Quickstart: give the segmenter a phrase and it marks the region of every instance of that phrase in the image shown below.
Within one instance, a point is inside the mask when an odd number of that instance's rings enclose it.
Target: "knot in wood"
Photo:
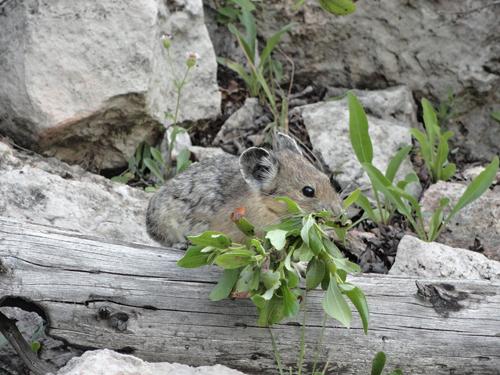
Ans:
[[[3,259],[0,258],[0,274],[6,274],[9,270],[9,269],[6,264],[5,264]]]
[[[112,314],[109,319],[109,325],[113,328],[119,331],[125,331],[127,328],[127,323],[129,319],[129,318],[128,314],[122,312],[118,312],[113,314]]]
[[[111,309],[107,306],[103,306],[98,309],[98,318],[104,320],[106,320],[110,318],[111,314]]]

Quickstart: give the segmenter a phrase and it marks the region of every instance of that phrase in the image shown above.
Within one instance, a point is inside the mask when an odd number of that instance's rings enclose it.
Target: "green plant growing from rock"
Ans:
[[[273,51],[281,40],[282,36],[292,28],[293,24],[286,25],[270,37],[267,41],[263,50],[259,53],[256,24],[251,10],[247,7],[242,7],[239,19],[245,30],[244,34],[232,23],[228,24],[228,29],[236,38],[240,47],[246,58],[247,62],[247,66],[238,63],[225,58],[219,58],[218,62],[223,65],[236,72],[245,83],[251,97],[260,97],[268,106],[273,116],[275,125],[286,128],[288,113],[288,103],[287,94],[282,91],[280,87],[280,83],[283,77],[283,68],[280,62],[272,58]],[[281,101],[281,109],[279,105]]]
[[[165,119],[172,122],[166,129],[172,129],[169,137],[165,137],[167,140],[165,157],[158,148],[142,142],[138,145],[133,156],[128,161],[128,168],[118,176],[111,178],[115,182],[128,183],[133,180],[138,180],[141,184],[146,185],[145,191],[154,191],[169,178],[185,170],[191,164],[190,157],[190,151],[186,148],[182,149],[177,156],[174,171],[172,153],[175,146],[177,135],[187,130],[177,125],[180,111],[182,92],[187,83],[190,71],[194,68],[199,57],[196,53],[188,53],[186,58],[185,69],[182,75],[178,75],[176,71],[170,54],[171,40],[169,36],[163,34],[162,39],[162,43],[167,55],[167,62],[171,70],[175,89],[176,99],[175,109],[173,113],[165,112]]]
[[[351,143],[355,154],[369,178],[378,209],[373,210],[367,197],[358,192],[356,198],[356,202],[365,212],[366,217],[377,223],[388,223],[387,211],[389,213],[395,210],[405,217],[410,226],[420,239],[431,242],[435,240],[453,217],[462,209],[485,193],[491,185],[499,168],[499,159],[496,155],[492,161],[468,186],[464,193],[452,207],[449,198],[441,199],[438,208],[431,213],[428,225],[424,224],[424,216],[419,201],[404,189],[416,178],[407,176],[403,181],[394,184],[393,177],[398,169],[397,167],[408,153],[407,148],[401,149],[389,164],[388,169],[384,175],[372,162],[373,156],[372,145],[368,130],[368,122],[362,106],[353,94],[349,92],[348,97],[350,118],[349,125]],[[427,117],[432,115],[427,106]],[[433,118],[426,120],[433,122]]]
[[[423,98],[421,102],[423,110],[423,116],[425,128],[425,133],[415,128],[410,129],[412,135],[418,142],[421,155],[425,163],[425,165],[434,183],[440,180],[448,180],[456,173],[456,165],[448,161],[449,148],[448,141],[455,134],[451,131],[442,132],[438,122],[438,117],[432,105],[427,99]]]
[[[384,352],[378,352],[374,357],[373,361],[372,362],[372,366],[370,375],[382,375],[386,362],[386,356]],[[400,369],[396,369],[389,373],[391,374],[388,375],[403,375],[403,373]]]
[[[343,241],[352,223],[343,216],[334,218],[329,211],[306,213],[293,201],[286,197],[281,197],[276,199],[287,205],[290,216],[281,219],[281,223],[263,228],[263,233],[258,233],[255,227],[244,218],[244,209],[237,209],[230,218],[246,236],[244,243],[235,243],[223,233],[208,231],[196,236],[189,237],[191,244],[184,256],[178,262],[179,267],[194,268],[209,265],[216,265],[224,269],[223,275],[209,296],[214,302],[229,297],[250,298],[258,310],[258,324],[262,326],[270,326],[287,318],[295,317],[299,311],[301,298],[305,320],[306,312],[307,291],[321,286],[325,293],[322,304],[325,315],[335,319],[348,328],[353,318],[348,302],[349,300],[359,312],[365,334],[368,329],[369,314],[366,299],[361,289],[346,280],[348,274],[355,274],[361,272],[359,266],[344,257],[330,236]],[[302,326],[301,343],[297,368],[297,375],[302,374],[305,352],[304,333],[305,321]],[[283,374],[283,369],[271,330],[271,337],[280,374]],[[315,354],[313,374],[324,374],[325,370],[316,372],[318,356]],[[344,201],[344,209],[354,202],[351,196]],[[305,281],[305,291],[301,287],[301,280]],[[304,277],[302,272],[304,264],[307,264]]]

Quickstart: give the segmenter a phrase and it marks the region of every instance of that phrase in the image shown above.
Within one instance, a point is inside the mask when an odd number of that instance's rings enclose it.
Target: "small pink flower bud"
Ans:
[[[187,54],[187,58],[186,63],[189,68],[195,67],[197,60],[199,60],[200,56],[198,53],[194,52],[190,52],[188,53]]]
[[[165,33],[161,37],[162,42],[165,49],[169,49],[171,46],[171,37],[170,35]]]

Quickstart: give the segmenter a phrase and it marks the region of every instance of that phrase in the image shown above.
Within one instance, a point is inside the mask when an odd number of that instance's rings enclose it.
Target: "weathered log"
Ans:
[[[31,304],[38,311],[42,311],[48,320],[47,333],[79,348],[108,348],[128,352],[150,361],[172,361],[195,365],[219,363],[253,374],[276,374],[269,330],[256,326],[256,311],[249,300],[210,302],[207,297],[219,274],[216,268],[189,270],[179,268],[175,263],[182,253],[176,250],[90,238],[72,231],[0,218],[0,305],[11,304],[21,297],[25,306]],[[357,314],[351,329],[343,328],[333,321],[328,319],[324,342],[327,348],[321,352],[322,363],[326,360],[330,348],[332,374],[367,374],[374,353],[383,349],[388,355],[388,368],[400,367],[407,374],[500,374],[500,283],[481,280],[432,280],[376,275],[364,275],[351,280],[366,292],[371,314],[369,335],[364,336]],[[295,362],[301,329],[295,321],[273,326],[284,364],[291,365]],[[322,320],[321,291],[308,294],[308,319],[306,333],[309,367]]]

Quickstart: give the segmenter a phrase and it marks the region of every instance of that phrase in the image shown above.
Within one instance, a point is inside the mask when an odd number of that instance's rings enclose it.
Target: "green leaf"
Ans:
[[[310,214],[303,217],[302,222],[302,228],[300,234],[302,239],[307,246],[309,246],[309,237],[310,229],[314,226],[315,222],[314,218],[313,218],[312,214]]]
[[[261,272],[261,279],[265,287],[266,287],[266,291],[262,296],[265,300],[269,300],[273,297],[274,293],[281,285],[280,277],[280,273],[277,271],[267,271],[265,272]]]
[[[335,258],[341,258],[344,256],[343,255],[334,242],[333,242],[329,239],[325,237],[323,237],[323,244],[328,254]]]
[[[177,265],[184,268],[195,268],[203,266],[208,264],[207,261],[209,255],[201,252],[206,247],[203,245],[196,245],[194,246],[190,246],[187,250],[183,257],[177,262]]]
[[[245,217],[241,217],[236,220],[233,220],[233,221],[241,232],[250,237],[255,235],[255,229],[254,225],[249,222]]]
[[[295,288],[299,285],[300,279],[300,278],[298,275],[295,270],[291,270],[287,269],[286,274],[286,276],[289,288],[291,288],[291,289]]]
[[[495,156],[490,164],[486,167],[484,171],[479,174],[469,185],[454,207],[451,212],[448,216],[447,220],[451,219],[456,213],[469,204],[481,196],[491,185],[496,176],[499,166],[499,160],[498,156]]]
[[[261,326],[269,326],[279,322],[283,319],[284,315],[284,308],[283,299],[277,296],[273,296],[273,298],[269,300],[265,300],[262,296],[258,295],[253,295],[252,300],[257,307],[259,312],[258,324]]]
[[[273,247],[277,249],[277,250],[281,250],[285,247],[286,241],[287,231],[279,229],[268,231],[265,238],[269,239]]]
[[[455,175],[456,171],[456,165],[453,163],[449,163],[449,164],[443,167],[441,171],[441,178],[443,181],[447,181],[448,180]]]
[[[237,281],[240,274],[240,269],[226,269],[223,273],[217,284],[211,292],[209,296],[210,300],[214,301],[218,301],[227,298],[230,294],[234,286]]]
[[[190,158],[191,153],[188,148],[185,148],[181,150],[177,156],[176,163],[176,169],[177,173],[181,173],[189,167],[191,163]]]
[[[356,96],[350,92],[346,95],[348,96],[349,112],[349,131],[351,143],[354,151],[360,163],[371,163],[373,158],[373,152],[372,145],[368,130],[368,122],[362,106]]]
[[[324,310],[328,315],[337,320],[343,325],[349,329],[352,318],[352,313],[339,288],[335,279],[336,278],[330,278],[328,289],[325,294],[322,304]]]
[[[442,179],[441,172],[443,167],[447,161],[449,150],[448,144],[448,140],[452,137],[454,133],[450,131],[447,131],[440,136],[434,167],[436,177],[436,181]]]
[[[165,163],[164,159],[161,153],[157,148],[151,146],[150,151],[153,158],[158,164],[162,165],[166,164]]]
[[[32,352],[36,353],[40,350],[41,346],[40,342],[36,341],[32,341],[34,342],[31,342],[31,348]]]
[[[356,203],[358,199],[360,194],[361,194],[361,190],[358,188],[351,193],[343,200],[343,209],[345,209],[349,208],[352,204]]]
[[[111,178],[111,181],[116,182],[123,183],[127,183],[134,178],[134,174],[130,172],[125,172],[125,173],[118,176],[115,176]]]
[[[315,289],[321,282],[323,280],[325,272],[325,263],[320,259],[314,257],[308,264],[306,272],[306,288],[309,290]]]
[[[381,375],[384,369],[386,361],[386,356],[384,352],[378,352],[375,356],[372,363],[371,375]]]
[[[251,86],[253,84],[253,80],[251,75],[247,72],[244,66],[240,64],[230,60],[226,58],[217,58],[217,62],[222,65],[223,65],[237,73],[247,86]]]
[[[437,118],[436,113],[432,105],[427,99],[423,98],[421,102],[423,110],[423,117],[426,130],[427,134],[428,134],[429,140],[431,147],[433,147],[440,136],[440,130]]]
[[[187,237],[190,242],[195,245],[211,246],[222,249],[228,248],[232,242],[230,238],[223,233],[214,231],[206,231],[196,236],[189,236]]]
[[[300,214],[304,212],[302,210],[297,203],[288,197],[284,196],[280,196],[275,198],[276,201],[282,202],[286,204],[288,212],[292,214]]]
[[[253,265],[249,265],[244,268],[239,275],[238,281],[237,281],[235,289],[238,292],[246,292],[258,289],[260,278],[260,269]]]
[[[250,58],[252,63],[254,62],[255,54],[255,49],[252,50],[252,46],[248,43],[247,38],[232,24],[228,24],[228,30],[234,35],[235,35],[238,41],[241,45],[243,49],[245,54]]]
[[[495,111],[491,112],[491,117],[496,121],[500,123],[500,111]]]
[[[432,153],[432,146],[428,139],[426,135],[419,130],[414,128],[410,129],[411,135],[416,139],[419,144],[421,154],[426,166],[429,171],[431,171],[433,158]]]
[[[378,223],[378,219],[373,210],[371,204],[366,196],[362,193],[360,193],[356,202],[356,204],[362,208],[369,219],[370,218],[373,222]]]
[[[241,8],[251,12],[255,10],[255,6],[252,2],[251,0],[231,0],[231,2],[232,2],[239,5]]]
[[[443,224],[443,211],[449,204],[450,200],[447,198],[442,198],[439,203],[438,208],[434,212],[431,218],[429,225],[428,236],[427,241],[433,241],[435,240],[440,229]]]
[[[160,169],[160,168],[156,162],[149,158],[145,158],[144,160],[143,158],[143,162],[150,171],[156,178],[162,182],[164,181],[163,175]]]
[[[293,217],[291,218],[285,219],[280,223],[267,226],[262,229],[266,232],[268,232],[277,229],[285,230],[285,231],[289,232],[289,235],[296,235],[300,234],[300,231],[302,227],[302,218],[298,217]]]
[[[343,287],[344,294],[349,298],[357,310],[360,316],[362,322],[364,333],[366,334],[368,333],[369,317],[369,311],[368,306],[365,295],[359,287],[356,287],[351,284],[342,284],[339,286]],[[353,286],[353,288],[347,288],[342,286],[346,285]]]
[[[281,288],[281,292],[283,297],[283,313],[285,317],[290,317],[294,316],[298,313],[299,309],[299,302],[296,295],[286,286],[282,284]]]
[[[247,53],[253,63],[255,63],[256,44],[257,36],[257,32],[256,27],[255,20],[251,12],[246,8],[242,8],[240,19],[241,24],[245,27],[246,34],[243,38],[246,43],[248,47]]]
[[[403,374],[402,370],[398,369],[396,369],[392,371],[389,375],[403,375]]]
[[[404,160],[408,155],[412,148],[412,147],[413,146],[409,145],[408,146],[401,148],[390,161],[387,168],[385,175],[388,180],[392,182],[393,182],[396,175],[401,165]]]
[[[317,255],[323,250],[324,246],[323,247],[322,237],[318,229],[317,224],[316,224],[310,229],[309,234],[309,246],[312,251],[315,255]]]
[[[342,257],[343,258],[334,258],[333,261],[336,267],[345,271],[348,273],[353,274],[361,273],[361,269],[360,266],[352,262],[347,259]]]
[[[266,45],[262,52],[260,56],[260,59],[259,66],[262,67],[267,63],[267,61],[271,56],[272,51],[279,42],[280,41],[282,36],[291,29],[294,25],[295,24],[291,23],[285,26],[279,30],[279,31],[274,34],[267,40]]]
[[[245,266],[252,262],[252,259],[255,254],[253,252],[243,248],[231,250],[219,255],[215,258],[214,263],[221,267],[225,269],[233,269]]]
[[[348,15],[356,11],[356,6],[352,0],[319,0],[320,6],[326,11],[332,14],[340,16]]]

